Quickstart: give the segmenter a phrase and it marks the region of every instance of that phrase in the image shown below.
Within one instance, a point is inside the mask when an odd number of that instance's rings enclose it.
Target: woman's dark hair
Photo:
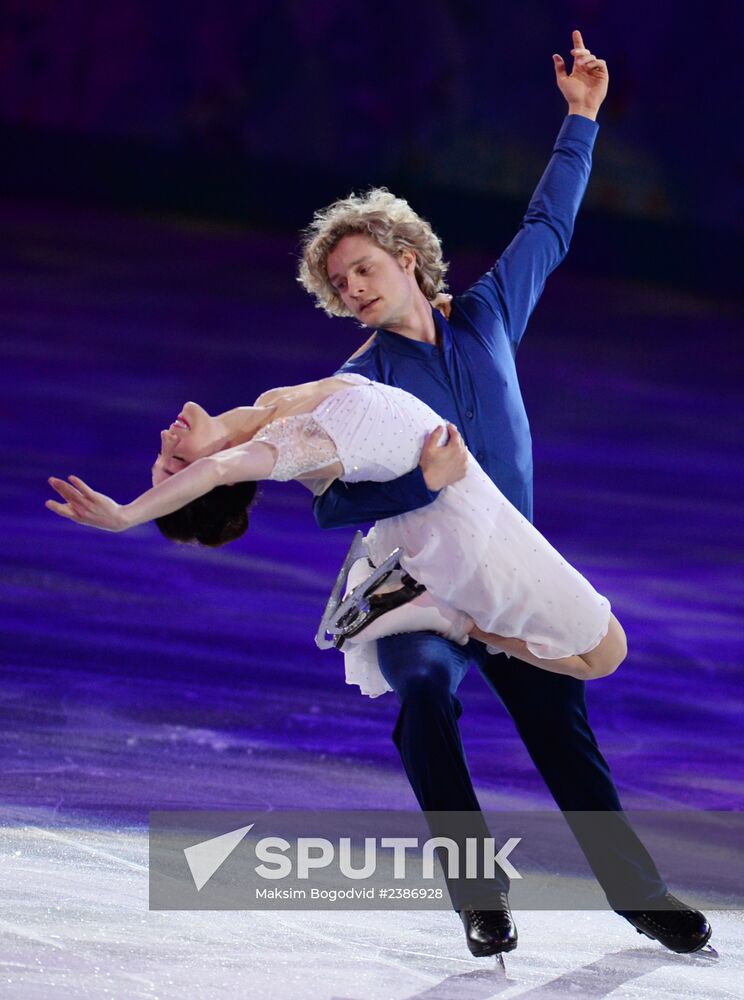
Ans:
[[[196,542],[204,546],[218,547],[236,539],[244,534],[249,524],[248,509],[254,501],[258,482],[250,481],[229,485],[220,485],[176,511],[156,519],[156,524],[163,535],[168,539],[181,542]]]

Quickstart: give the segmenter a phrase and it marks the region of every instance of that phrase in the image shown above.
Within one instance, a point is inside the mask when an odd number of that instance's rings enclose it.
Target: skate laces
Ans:
[[[470,910],[471,924],[478,929],[487,929],[493,924],[502,920],[504,915],[509,915],[510,912],[507,895],[501,892],[498,896],[498,908],[494,908],[487,910]]]
[[[663,927],[666,932],[671,934],[690,933],[692,921],[696,920],[697,912],[670,893],[666,893],[664,899],[667,905],[671,905],[672,909],[666,908],[662,910],[642,911],[644,916],[650,921]]]

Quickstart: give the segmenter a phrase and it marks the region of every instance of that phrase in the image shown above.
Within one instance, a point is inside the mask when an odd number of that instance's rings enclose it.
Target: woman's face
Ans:
[[[218,420],[210,415],[198,404],[189,401],[184,406],[176,418],[167,429],[161,431],[160,451],[152,468],[152,481],[155,485],[182,470],[198,458],[211,453],[210,447],[216,444],[222,438],[224,430]]]

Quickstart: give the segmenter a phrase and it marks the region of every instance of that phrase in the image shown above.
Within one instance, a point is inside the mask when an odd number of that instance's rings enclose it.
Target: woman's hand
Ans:
[[[66,502],[62,503],[52,500],[46,500],[45,506],[54,512],[77,523],[94,527],[104,530],[118,532],[126,530],[129,525],[125,516],[123,507],[110,498],[93,490],[77,477],[69,476],[69,482],[52,477],[48,481]]]
[[[585,47],[580,31],[576,30],[572,33],[574,48],[570,51],[574,58],[571,75],[567,73],[565,63],[559,54],[553,54],[553,61],[556,74],[557,84],[569,105],[569,113],[580,114],[594,119],[607,93],[609,77],[606,62],[597,58]]]
[[[452,295],[440,291],[431,303],[432,306],[436,309],[449,321],[451,310]]]

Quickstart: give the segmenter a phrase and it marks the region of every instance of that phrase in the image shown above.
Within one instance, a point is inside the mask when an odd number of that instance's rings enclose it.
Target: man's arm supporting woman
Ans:
[[[418,466],[394,480],[386,482],[335,483],[312,503],[315,520],[321,528],[332,528],[356,526],[399,515],[426,506],[435,500],[440,490],[462,478],[467,471],[468,451],[456,427],[447,423],[448,437],[445,445],[439,445],[443,428],[437,428],[428,434],[422,450]]]

